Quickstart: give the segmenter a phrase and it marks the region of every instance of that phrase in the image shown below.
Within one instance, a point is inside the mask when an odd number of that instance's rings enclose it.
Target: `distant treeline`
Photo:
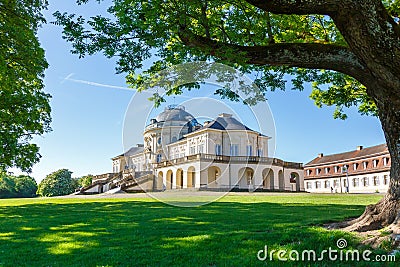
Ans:
[[[35,197],[38,187],[35,179],[29,176],[25,175],[15,176],[8,173],[0,170],[0,198],[20,198]]]

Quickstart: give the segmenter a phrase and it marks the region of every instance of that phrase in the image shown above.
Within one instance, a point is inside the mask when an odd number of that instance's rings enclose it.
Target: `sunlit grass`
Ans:
[[[257,260],[256,253],[267,245],[271,249],[281,249],[294,250],[312,249],[319,251],[332,247],[336,248],[336,239],[345,238],[348,242],[348,248],[359,248],[360,240],[351,234],[338,231],[327,231],[322,226],[325,222],[336,221],[360,215],[367,204],[375,203],[380,199],[381,195],[351,195],[329,194],[324,195],[304,194],[246,194],[242,195],[229,195],[211,204],[198,207],[186,208],[171,206],[149,198],[137,198],[111,199],[99,198],[81,199],[73,198],[11,199],[0,201],[0,266],[258,266],[287,264],[276,260],[272,263]],[[323,262],[292,262],[291,265],[344,266],[354,266],[355,262]],[[371,262],[361,262],[356,265],[371,266]],[[190,200],[182,198],[182,203]]]

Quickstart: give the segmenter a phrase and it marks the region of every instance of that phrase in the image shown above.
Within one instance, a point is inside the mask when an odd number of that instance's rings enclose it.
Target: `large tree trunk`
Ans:
[[[383,101],[376,100],[379,112],[379,116],[385,136],[388,148],[391,158],[390,182],[388,191],[384,197],[376,204],[367,206],[364,212],[359,218],[346,222],[333,225],[334,228],[344,228],[350,231],[359,231],[361,232],[380,229],[388,226],[396,234],[400,234],[400,106],[395,106],[389,100]]]

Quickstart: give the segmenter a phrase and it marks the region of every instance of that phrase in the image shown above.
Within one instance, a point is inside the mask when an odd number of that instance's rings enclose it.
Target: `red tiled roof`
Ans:
[[[341,153],[329,155],[325,155],[321,157],[317,157],[311,161],[306,164],[305,163],[305,167],[313,165],[320,165],[335,162],[346,161],[355,159],[360,158],[362,158],[379,154],[384,154],[389,153],[388,149],[386,144],[382,144],[380,145],[374,146],[361,149],[362,150],[357,150]]]

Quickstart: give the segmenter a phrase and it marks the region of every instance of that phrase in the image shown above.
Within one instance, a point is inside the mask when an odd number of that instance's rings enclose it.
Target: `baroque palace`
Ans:
[[[111,159],[113,172],[95,176],[92,185],[82,189],[82,193],[98,193],[120,191],[132,192],[173,190],[190,188],[194,190],[241,190],[304,191],[304,171],[301,163],[287,162],[280,159],[268,157],[268,140],[271,138],[249,128],[237,120],[230,114],[223,113],[213,120],[201,124],[182,106],[172,106],[167,107],[145,127],[143,135],[143,143],[133,147],[124,153]]]

